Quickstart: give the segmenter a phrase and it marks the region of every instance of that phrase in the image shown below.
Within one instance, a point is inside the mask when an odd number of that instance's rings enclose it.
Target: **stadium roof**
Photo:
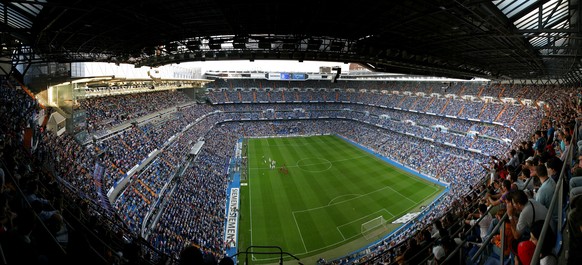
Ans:
[[[356,62],[378,71],[460,78],[480,77],[494,79],[557,80],[561,83],[578,84],[582,82],[580,32],[580,3],[576,0],[488,0],[342,1],[239,1],[115,0],[88,1],[42,0],[21,0],[0,2],[2,38],[2,58],[10,57],[19,63],[89,61],[102,61],[154,66],[185,61],[278,59]]]

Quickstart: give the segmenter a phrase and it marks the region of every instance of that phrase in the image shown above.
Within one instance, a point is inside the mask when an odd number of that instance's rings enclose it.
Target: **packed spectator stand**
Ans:
[[[59,137],[49,132],[42,132],[37,150],[32,155],[20,150],[20,156],[31,155],[45,168],[43,175],[62,185],[58,197],[69,196],[90,206],[97,219],[109,219],[103,229],[121,230],[143,246],[154,246],[142,251],[142,255],[156,262],[177,257],[184,245],[192,243],[209,253],[219,256],[224,255],[225,190],[228,179],[226,168],[236,140],[245,137],[284,135],[338,134],[375,151],[410,168],[450,184],[451,191],[428,207],[422,217],[385,239],[367,248],[331,262],[337,264],[358,262],[389,263],[409,256],[413,244],[403,245],[399,243],[418,238],[438,220],[451,231],[462,214],[458,209],[475,209],[487,184],[481,184],[486,171],[499,180],[504,164],[509,162],[508,151],[527,141],[535,130],[541,130],[542,121],[553,120],[560,131],[572,132],[571,124],[578,110],[571,96],[577,89],[521,86],[505,87],[501,85],[453,84],[401,82],[341,82],[336,84],[317,81],[293,82],[278,82],[262,80],[217,80],[208,87],[209,104],[197,103],[142,124],[135,124],[83,147],[67,134]],[[140,116],[192,101],[179,91],[165,91],[80,100],[80,107],[88,112],[88,131],[93,132],[131,121]],[[10,117],[2,129],[5,146],[17,146],[22,140],[18,132],[29,125],[39,106],[19,88],[6,82],[2,86],[2,102],[13,102],[0,108],[3,117]],[[114,202],[110,204],[106,194],[125,178],[132,179]],[[192,144],[201,139],[206,140],[202,150],[193,158],[186,158]],[[28,169],[2,165],[4,169],[22,176]],[[496,171],[488,165],[492,156],[502,158]],[[441,245],[449,255],[449,241],[441,240],[432,248],[439,250]],[[541,106],[525,106],[525,98],[547,103]],[[508,96],[518,100],[511,102],[501,101]],[[146,233],[148,243],[139,240]],[[104,167],[103,173],[96,174],[98,167]],[[552,93],[543,93],[548,89],[557,89]],[[148,161],[153,151],[159,151]],[[440,253],[434,259],[443,259]]]

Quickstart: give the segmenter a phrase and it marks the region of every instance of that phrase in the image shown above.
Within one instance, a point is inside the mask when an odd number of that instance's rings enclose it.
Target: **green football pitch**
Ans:
[[[248,246],[277,246],[305,261],[320,257],[328,259],[337,258],[359,249],[379,239],[401,225],[391,223],[409,212],[417,212],[436,198],[445,188],[396,168],[377,157],[351,144],[336,136],[313,136],[307,137],[247,139],[247,175],[241,183],[241,198],[239,236],[239,251],[245,251]],[[362,234],[362,224],[383,216],[387,225],[374,228],[380,233]],[[278,255],[249,255],[249,261],[256,263],[277,263]],[[269,160],[277,161],[275,168],[271,169]],[[257,251],[267,251],[264,249],[251,249]]]

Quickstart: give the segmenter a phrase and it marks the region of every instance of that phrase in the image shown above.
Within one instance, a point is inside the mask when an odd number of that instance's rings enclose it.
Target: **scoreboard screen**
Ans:
[[[297,81],[303,81],[307,80],[308,76],[306,73],[298,73],[280,72],[276,72],[274,73],[270,73],[266,74],[266,78],[269,80],[278,80]]]
[[[280,73],[280,79],[283,80],[306,80],[306,74],[304,73]]]
[[[303,73],[293,73],[292,76],[294,80],[305,80],[306,78],[305,79],[305,74]]]

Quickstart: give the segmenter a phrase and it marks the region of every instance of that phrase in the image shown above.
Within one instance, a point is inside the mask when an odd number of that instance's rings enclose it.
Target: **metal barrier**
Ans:
[[[3,249],[0,243],[0,261],[2,265],[6,265],[7,263],[4,253]]]
[[[504,247],[505,235],[504,231],[505,227],[505,223],[508,219],[508,214],[504,213],[499,222],[493,229],[490,235],[496,234],[499,230],[500,235],[501,247],[500,264],[503,264],[504,260],[503,250],[505,246]],[[491,241],[493,237],[494,236],[488,236],[483,242],[482,246],[479,249],[471,259],[474,263],[478,258],[484,252],[487,247],[487,246]]]
[[[499,223],[493,228],[490,235],[496,234],[498,232],[500,233],[501,247],[502,253],[504,247],[505,235],[504,231],[505,227],[504,225],[502,226],[508,219],[508,215],[506,212],[501,218]],[[471,259],[474,263],[476,261],[478,257],[482,254],[487,247],[493,237],[494,236],[488,236],[482,243],[481,247],[479,249],[476,253]],[[525,183],[524,187],[528,187],[530,180],[531,182],[533,178],[530,177]],[[504,254],[500,255],[500,264],[503,264],[504,260]],[[455,252],[459,250],[466,241],[464,239],[463,243],[458,246],[455,250]],[[488,208],[487,212],[490,212],[488,211],[492,208]],[[481,217],[479,220],[480,221]]]
[[[566,157],[567,157],[563,163],[558,182],[554,191],[551,203],[545,218],[543,227],[531,261],[530,265],[535,265],[539,264],[539,256],[541,251],[542,243],[545,238],[549,226],[552,221],[552,217],[554,209],[558,208],[558,220],[556,233],[560,233],[563,225],[563,215],[562,211],[563,207],[563,187],[565,180],[564,180],[568,175],[567,170],[569,170],[569,165],[573,158],[576,139],[578,139],[578,122],[576,122],[576,127],[575,134],[570,143]],[[490,235],[479,249],[477,253],[471,258],[473,262],[482,254],[486,247],[490,242],[492,237]],[[499,227],[505,221],[501,222],[493,229],[492,234],[500,230]],[[501,241],[502,245],[501,247],[503,250],[504,234],[501,231]],[[504,260],[503,255],[500,255],[500,264],[503,264]],[[507,220],[507,213],[505,213],[501,220]],[[528,183],[533,178],[530,178],[526,184],[526,188]],[[455,251],[459,251],[456,248]]]
[[[481,215],[475,222],[468,230],[464,235],[464,238],[460,244],[458,244],[456,248],[449,255],[443,262],[443,264],[448,264],[448,262],[453,262],[452,259],[460,250],[467,242],[467,236],[470,232],[474,230],[476,226],[478,226],[482,219],[489,213],[492,208],[490,207],[486,209],[485,215]],[[479,196],[483,196],[486,191],[485,189]],[[457,264],[463,264],[462,260]],[[475,210],[478,211],[478,210],[479,209]]]
[[[535,265],[539,264],[540,258],[541,249],[549,226],[552,221],[552,215],[555,208],[557,207],[558,212],[558,216],[557,231],[553,231],[557,234],[562,232],[563,220],[563,187],[565,180],[564,180],[568,175],[569,166],[573,159],[574,154],[574,150],[577,146],[573,144],[576,143],[578,138],[578,132],[579,124],[576,120],[574,135],[571,140],[569,146],[565,161],[563,163],[558,182],[556,185],[550,206],[546,215],[542,230],[538,239],[538,243],[536,246],[530,265]]]
[[[245,254],[245,264],[250,264],[248,258],[249,258],[249,254],[268,255],[279,254],[279,264],[283,265],[283,261],[284,255],[285,255],[294,259],[298,262],[299,265],[303,265],[303,263],[301,263],[299,258],[298,258],[292,254],[287,252],[284,252],[281,247],[277,246],[248,246],[245,251],[243,251],[239,252],[232,256],[232,258],[234,258],[240,254]],[[254,248],[263,249],[276,249],[279,251],[251,251],[249,250]]]

